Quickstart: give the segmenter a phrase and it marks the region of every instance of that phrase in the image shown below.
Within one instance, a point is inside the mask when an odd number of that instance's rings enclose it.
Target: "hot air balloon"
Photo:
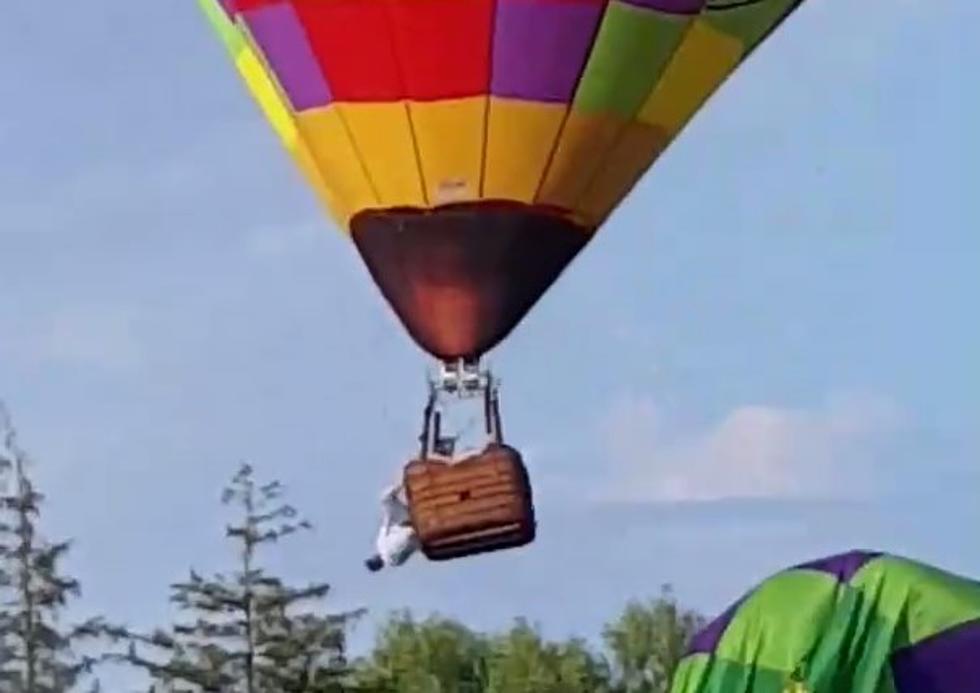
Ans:
[[[866,551],[854,551],[804,563],[773,575],[744,596],[695,636],[675,675],[671,693],[841,693],[846,691],[880,693],[963,693],[980,689],[980,583],[904,557]]]
[[[441,371],[431,380],[423,436],[426,442],[437,427],[432,418],[455,397],[484,397],[487,434],[500,442],[497,384],[480,359],[510,334],[706,100],[801,0],[199,0],[249,88],[324,207],[355,246],[369,274],[414,341],[438,361]],[[423,442],[423,458],[433,447]]]

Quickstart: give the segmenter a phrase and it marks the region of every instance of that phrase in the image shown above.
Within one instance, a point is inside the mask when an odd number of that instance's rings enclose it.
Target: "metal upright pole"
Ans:
[[[435,390],[430,386],[430,392],[427,404],[424,410],[424,414],[423,429],[420,437],[421,459],[424,460],[428,459],[430,446],[431,421],[435,406],[436,396]]]
[[[495,383],[492,392],[492,410],[495,433],[495,439],[498,444],[503,444],[503,434],[501,418],[499,407],[499,394]]]

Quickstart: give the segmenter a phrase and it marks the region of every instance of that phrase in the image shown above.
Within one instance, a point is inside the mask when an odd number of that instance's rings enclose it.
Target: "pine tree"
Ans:
[[[77,626],[61,626],[60,616],[71,600],[80,596],[80,581],[60,573],[60,564],[70,550],[71,542],[48,542],[38,533],[38,526],[44,497],[35,488],[29,475],[29,457],[18,443],[15,430],[5,406],[0,402],[0,470],[4,487],[0,499],[0,690],[10,693],[64,693],[81,684],[96,661],[93,657],[79,654],[85,640],[100,635],[101,620],[93,619]],[[97,681],[91,690],[99,690]]]
[[[329,693],[345,690],[342,683],[348,671],[345,655],[347,630],[363,612],[325,614],[308,611],[295,612],[304,604],[325,599],[331,587],[323,582],[300,587],[289,586],[262,567],[259,550],[299,531],[312,529],[308,521],[297,519],[296,509],[280,500],[283,489],[280,483],[256,484],[251,466],[243,464],[222,495],[222,503],[239,508],[240,520],[226,528],[226,537],[238,546],[238,565],[230,575],[216,574],[208,579],[192,569],[187,580],[171,585],[171,600],[186,618],[169,629],[142,636],[121,629],[114,634],[128,639],[131,647],[123,659],[148,671],[156,683],[155,691],[219,691],[226,693]]]

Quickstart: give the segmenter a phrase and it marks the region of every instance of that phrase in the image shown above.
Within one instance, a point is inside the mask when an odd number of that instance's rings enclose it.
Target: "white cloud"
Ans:
[[[710,427],[680,435],[669,435],[663,410],[650,398],[637,397],[621,399],[601,426],[605,449],[613,467],[613,481],[606,494],[618,500],[645,501],[705,501],[733,498],[823,498],[857,499],[869,495],[883,462],[876,453],[901,420],[901,412],[891,400],[872,395],[850,394],[832,397],[814,409],[799,409],[762,405],[740,405]]]

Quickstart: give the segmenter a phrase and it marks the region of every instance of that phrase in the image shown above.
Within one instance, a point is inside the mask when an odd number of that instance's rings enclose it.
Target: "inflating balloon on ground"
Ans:
[[[980,690],[980,583],[916,561],[876,552],[856,551],[809,562],[781,572],[762,582],[696,635],[674,678],[672,693],[841,693],[846,691],[876,693],[963,693]]]

